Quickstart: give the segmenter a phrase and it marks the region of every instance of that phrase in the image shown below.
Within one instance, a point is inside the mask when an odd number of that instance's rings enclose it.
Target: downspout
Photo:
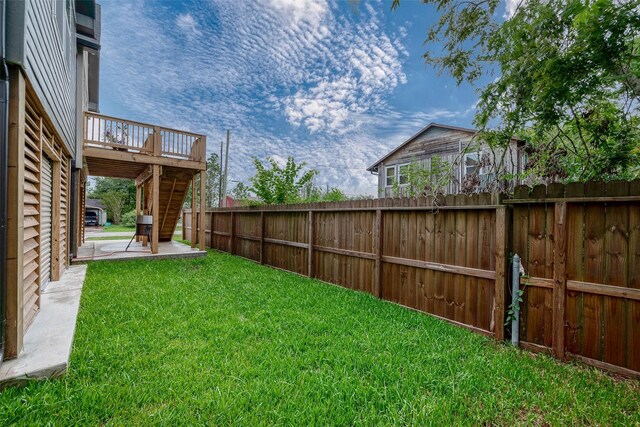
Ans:
[[[0,363],[2,362],[4,353],[6,318],[6,303],[7,239],[6,226],[8,211],[8,201],[7,197],[8,189],[8,131],[9,119],[8,110],[9,88],[9,75],[5,57],[6,12],[6,5],[5,0],[0,0]]]
[[[76,162],[74,158],[71,165],[70,188],[70,208],[71,228],[69,236],[70,242],[68,242],[67,247],[70,248],[70,253],[65,254],[65,256],[73,258],[77,258],[77,226],[76,209],[77,211],[76,202],[76,187],[77,177]]]

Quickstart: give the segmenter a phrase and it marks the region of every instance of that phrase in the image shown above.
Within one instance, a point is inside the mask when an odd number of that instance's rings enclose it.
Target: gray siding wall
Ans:
[[[460,153],[470,146],[479,151],[488,152],[488,148],[473,141],[473,134],[469,132],[440,128],[435,127],[428,130],[416,138],[404,147],[386,159],[378,167],[378,194],[382,197],[389,197],[394,196],[393,189],[386,186],[386,167],[396,165],[396,170],[399,165],[410,163],[413,161],[422,162],[426,167],[430,167],[430,162],[433,157],[439,157],[443,161],[453,165],[452,175],[456,177],[456,181],[451,181],[445,192],[449,194],[457,194],[460,190],[460,184],[464,173],[460,166],[463,160]],[[504,160],[503,170],[512,173],[518,172],[518,152],[516,143],[513,141]],[[496,151],[496,157],[500,157],[503,151]]]
[[[55,1],[43,0],[16,0],[7,2],[7,12],[9,32],[7,51],[9,61],[21,65],[38,98],[73,158],[76,152],[75,136],[76,102],[76,52],[74,11],[72,0],[59,0]]]

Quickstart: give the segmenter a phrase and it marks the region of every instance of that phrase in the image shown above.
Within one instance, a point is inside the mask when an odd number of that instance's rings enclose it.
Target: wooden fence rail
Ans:
[[[498,195],[449,196],[437,199],[385,199],[253,208],[243,207],[208,210],[204,219],[206,246],[276,267],[370,294],[427,313],[499,340],[505,339],[505,313],[510,302],[509,254],[520,253],[526,274],[521,281],[525,290],[520,333],[522,348],[550,353],[561,359],[573,359],[629,376],[640,376],[640,181],[526,188],[517,189],[514,199],[504,200]],[[191,212],[183,215],[183,239],[191,235]]]

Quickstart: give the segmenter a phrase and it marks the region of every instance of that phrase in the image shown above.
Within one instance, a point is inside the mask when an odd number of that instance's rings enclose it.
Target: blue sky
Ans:
[[[391,149],[431,122],[471,127],[476,97],[475,89],[468,86],[456,87],[455,82],[427,67],[422,59],[426,30],[434,18],[434,9],[416,2],[404,0],[397,11],[390,12],[391,1],[331,2],[323,0],[275,0],[251,1],[212,0],[192,2],[102,2],[101,113],[207,134],[209,152],[217,151],[227,129],[231,129],[230,179],[246,182],[254,172],[251,157],[284,159],[291,156],[317,170],[316,184],[335,186],[350,194],[376,194],[376,178],[365,169]]]

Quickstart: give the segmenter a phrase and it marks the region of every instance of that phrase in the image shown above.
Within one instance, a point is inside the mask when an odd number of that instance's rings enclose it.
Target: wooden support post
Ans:
[[[265,224],[264,211],[261,211],[261,215],[260,238],[260,264],[264,264],[264,248],[265,228]]]
[[[141,208],[140,210],[141,202],[141,187],[140,185],[136,185],[136,203],[135,207],[136,219],[137,222],[137,216],[141,214]],[[135,239],[136,243],[140,241],[140,236],[136,235]]]
[[[182,239],[184,242],[187,238],[186,233],[186,220],[187,216],[185,211],[183,211],[182,214]]]
[[[234,242],[235,230],[235,221],[234,212],[232,211],[230,215],[230,219],[231,225],[230,229],[229,252],[229,253],[234,254],[235,254]]]
[[[4,356],[8,359],[17,357],[23,346],[23,285],[24,235],[24,167],[25,103],[25,83],[22,73],[18,67],[11,67],[10,82],[8,150],[8,214],[6,226],[7,232],[7,270],[5,346]]]
[[[205,189],[206,181],[206,171],[200,171],[200,217],[199,224],[200,228],[199,239],[199,248],[202,252],[205,250],[206,224],[206,187]]]
[[[567,246],[566,242],[567,236],[567,206],[566,202],[559,202],[555,204],[554,217],[554,277],[553,300],[553,312],[552,321],[553,337],[552,342],[554,355],[561,360],[565,359],[565,303],[567,280],[566,270]]]
[[[496,241],[495,263],[496,267],[494,298],[494,310],[493,314],[494,332],[494,336],[496,340],[500,341],[504,340],[505,316],[505,296],[508,280],[507,255],[506,251],[508,222],[509,215],[505,206],[501,206],[496,209],[496,231],[495,235]]]
[[[194,174],[192,180],[191,206],[191,239],[190,237],[191,248],[195,248],[197,243],[196,241],[197,237],[197,208],[196,204],[197,196],[196,174]]]
[[[308,213],[308,276],[312,278],[315,277],[314,258],[313,250],[314,240],[314,213],[310,210]]]
[[[161,156],[162,148],[162,144],[161,131],[159,126],[154,126],[153,129],[153,154],[156,158]]]
[[[373,249],[376,256],[374,274],[374,289],[377,296],[382,299],[383,298],[382,277],[382,268],[383,260],[382,262],[383,250],[383,220],[382,211],[378,209],[376,212],[373,237]]]
[[[152,231],[152,235],[151,250],[154,255],[158,253],[159,234],[160,222],[159,196],[160,188],[160,167],[157,165],[153,165],[152,200],[152,214],[153,218]]]
[[[61,194],[61,163],[58,161],[52,161],[52,182],[51,229],[51,281],[56,281],[60,279],[60,265],[61,261],[60,254],[60,226]]]

